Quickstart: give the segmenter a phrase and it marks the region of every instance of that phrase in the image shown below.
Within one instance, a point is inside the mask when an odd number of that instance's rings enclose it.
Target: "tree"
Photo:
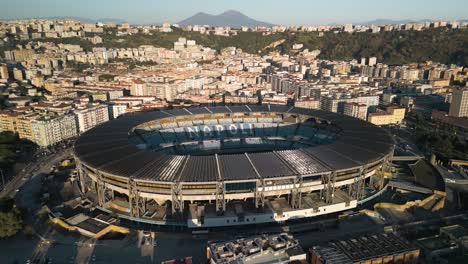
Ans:
[[[18,140],[17,136],[13,133],[9,132],[3,132],[1,133],[0,134],[0,167],[4,168],[8,168],[14,163],[16,156],[15,148],[14,143]]]
[[[32,151],[35,147],[34,143],[30,141],[18,138],[18,135],[9,131],[0,132],[0,167],[5,170],[6,169],[8,170],[14,164],[17,157],[18,157],[17,152],[27,152]]]
[[[10,237],[16,234],[22,227],[22,222],[20,214],[17,208],[14,208],[7,212],[0,212],[0,238],[3,238]]]
[[[456,135],[456,131],[454,127],[448,124],[430,120],[426,120],[423,115],[419,114],[413,114],[415,122],[414,124],[416,144],[424,151],[428,153],[436,153],[441,160],[446,161],[449,159],[466,159],[468,152],[468,147],[465,141],[459,139]]]
[[[2,144],[0,144],[0,167],[5,168],[6,168],[10,166],[14,163],[16,156],[14,149],[12,145]]]
[[[115,77],[115,75],[107,74],[103,74],[99,76],[99,80],[102,81],[113,81]]]

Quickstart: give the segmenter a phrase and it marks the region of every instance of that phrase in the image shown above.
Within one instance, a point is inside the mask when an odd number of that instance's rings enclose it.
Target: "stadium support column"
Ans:
[[[134,178],[129,178],[128,185],[129,194],[129,198],[130,214],[132,217],[139,218],[143,216],[146,210],[146,203],[144,198],[140,197],[139,192],[137,187],[137,183],[132,179]]]
[[[259,179],[256,183],[255,200],[255,207],[257,208],[262,207],[263,209],[265,201],[264,193],[265,184],[263,179]]]
[[[105,183],[103,182],[102,175],[100,171],[97,171],[96,174],[96,190],[98,202],[99,206],[104,206],[105,202]]]
[[[218,179],[216,189],[216,210],[219,215],[224,214],[224,213],[226,209],[225,190],[225,186],[221,172],[221,171],[219,163],[219,158],[217,154],[215,154],[216,163],[217,165]]]
[[[303,181],[301,176],[297,176],[294,180],[293,187],[291,194],[291,207],[295,209],[297,209],[301,208],[302,198],[302,194],[301,192],[303,184],[302,185]]]
[[[265,187],[265,183],[263,178],[260,174],[256,167],[255,167],[248,154],[244,152],[244,154],[252,167],[258,179],[256,182],[255,193],[255,207],[258,208],[261,206],[262,208],[264,207],[265,199],[264,195]]]
[[[384,163],[382,166],[382,174],[379,183],[379,190],[383,188],[384,187],[385,179],[385,172],[390,172],[391,174],[392,168],[393,152],[393,151],[384,159]]]
[[[178,212],[182,213],[184,208],[184,204],[182,194],[182,186],[179,182],[175,182],[171,187],[172,205],[172,213],[174,213]]]
[[[99,206],[103,206],[109,201],[113,200],[114,198],[114,194],[113,190],[108,188],[104,180],[100,171],[96,171],[96,190],[98,201]]]
[[[76,166],[79,178],[79,183],[81,191],[84,194],[86,190],[85,189],[85,171],[81,162],[77,159],[76,160]]]
[[[216,210],[218,214],[224,214],[224,213],[226,209],[225,190],[225,187],[224,182],[220,181],[221,182],[217,182],[216,195]]]
[[[337,171],[333,171],[333,172],[322,175],[322,183],[324,184],[324,188],[322,193],[321,195],[327,204],[329,204],[333,203],[334,199],[335,184],[336,172]]]
[[[359,174],[358,176],[354,178],[354,183],[350,186],[351,190],[350,196],[355,199],[359,201],[364,195],[364,191],[366,186],[366,176],[364,166],[361,166],[359,169]]]

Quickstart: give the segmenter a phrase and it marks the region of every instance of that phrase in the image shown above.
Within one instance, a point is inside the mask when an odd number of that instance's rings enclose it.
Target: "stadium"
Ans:
[[[75,142],[74,151],[79,177],[80,190],[100,209],[127,219],[161,225],[180,225],[194,228],[278,222],[327,214],[354,209],[362,200],[369,200],[381,191],[385,185],[382,171],[387,170],[393,154],[394,144],[392,137],[385,130],[361,120],[334,113],[283,106],[265,105],[261,106],[229,106],[189,108],[127,114],[87,131]]]

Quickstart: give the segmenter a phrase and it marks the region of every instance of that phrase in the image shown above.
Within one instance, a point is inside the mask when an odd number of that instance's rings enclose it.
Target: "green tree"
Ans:
[[[99,76],[99,80],[102,81],[113,81],[115,77],[115,75],[107,74],[103,74]]]
[[[4,132],[0,132],[0,168],[4,169],[8,169],[14,164],[17,157],[17,152],[30,152],[35,148],[35,144],[30,141],[18,138],[18,135],[8,131]]]
[[[7,212],[0,212],[0,238],[10,237],[14,235],[19,231],[21,230],[22,226],[22,220],[19,212],[18,209],[14,208],[13,209]]]
[[[16,155],[15,154],[14,148],[12,145],[4,144],[0,144],[0,167],[4,168],[8,168],[9,167],[14,163]]]
[[[0,167],[3,168],[8,168],[14,163],[16,156],[15,144],[18,140],[17,136],[13,133],[9,132],[4,132],[0,133]]]

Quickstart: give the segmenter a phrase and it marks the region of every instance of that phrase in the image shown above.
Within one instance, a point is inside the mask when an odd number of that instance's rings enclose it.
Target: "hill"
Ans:
[[[179,22],[178,24],[183,26],[190,25],[199,25],[222,26],[228,26],[238,28],[244,26],[252,27],[259,26],[265,26],[269,27],[274,25],[273,24],[266,22],[259,21],[251,18],[237,11],[233,10],[230,10],[218,15],[213,15],[202,12],[200,12],[186,19]]]
[[[293,43],[300,43],[304,44],[304,48],[311,50],[317,49],[321,50],[320,58],[334,60],[347,60],[356,59],[373,56],[377,57],[378,61],[388,64],[397,65],[414,62],[423,62],[429,60],[446,64],[454,64],[468,66],[468,44],[468,29],[453,29],[438,28],[419,31],[397,31],[383,32],[375,34],[371,33],[355,33],[351,34],[346,32],[338,33],[328,32],[321,36],[314,32],[304,33],[288,34],[286,41],[274,49],[286,53],[290,53]]]
[[[168,33],[154,32],[147,34],[140,33],[127,36],[117,36],[113,34],[100,34],[104,39],[104,43],[96,45],[111,48],[136,48],[142,45],[152,45],[167,48],[173,48],[173,44],[180,37],[196,40],[197,43],[218,50],[232,46],[238,47],[247,52],[266,54],[271,51],[277,51],[287,54],[293,54],[297,52],[291,49],[294,43],[302,43],[305,49],[313,50],[317,49],[322,50],[319,58],[333,60],[348,60],[374,56],[382,63],[397,65],[414,62],[423,62],[429,60],[442,63],[468,66],[468,29],[449,29],[441,28],[418,31],[395,31],[376,33],[348,33],[344,32],[338,33],[328,32],[322,35],[316,32],[294,32],[276,33],[266,36],[256,32],[240,32],[236,35],[229,37],[203,34],[174,28],[173,32]],[[62,39],[45,39],[41,40],[57,43],[80,44],[86,51],[90,51],[95,45],[88,41],[78,38],[64,38]],[[26,44],[29,40],[22,41],[12,41],[0,47],[0,57],[5,56],[3,51],[13,49],[18,44]]]
[[[359,22],[353,24],[362,25],[381,25],[390,24],[394,25],[412,23],[424,23],[429,21],[430,22],[432,20],[428,19],[415,20],[405,19],[401,20],[381,19],[375,19],[375,20]]]

